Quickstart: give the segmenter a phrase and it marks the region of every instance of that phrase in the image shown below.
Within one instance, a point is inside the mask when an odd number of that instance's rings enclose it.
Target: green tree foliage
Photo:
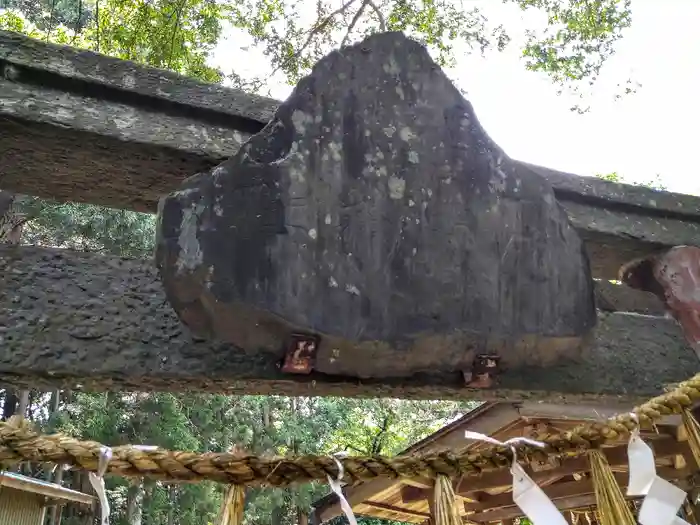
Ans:
[[[587,80],[591,83],[595,82],[605,60],[613,54],[615,42],[622,37],[622,31],[631,24],[630,0],[598,0],[563,2],[559,0],[514,0],[524,10],[539,9],[547,13],[549,25],[542,37],[529,31],[526,47],[523,52],[529,69],[548,73],[556,83],[563,84],[569,81]]]
[[[427,45],[441,65],[456,65],[456,48],[484,51],[491,49],[502,50],[511,44],[511,33],[519,30],[489,19],[479,5],[470,6],[455,0],[308,0],[0,0],[0,28],[22,32],[46,40],[69,44],[175,71],[210,82],[222,81],[222,73],[206,65],[207,56],[219,39],[224,22],[230,22],[250,35],[264,50],[274,71],[280,71],[294,84],[315,62],[332,48],[352,42],[376,31],[387,30],[403,31]],[[558,85],[571,87],[575,91],[596,81],[602,66],[614,51],[614,46],[631,22],[630,0],[503,0],[527,12],[538,12],[548,21],[544,30],[528,29],[521,50],[526,68],[547,74]],[[233,72],[231,79],[260,89],[267,72],[251,82]]]
[[[349,452],[357,454],[379,453],[395,454],[471,408],[475,404],[437,401],[365,400],[342,398],[293,398],[269,396],[177,395],[166,393],[114,392],[97,394],[78,392],[64,394],[58,411],[50,415],[49,407],[51,396],[33,392],[29,417],[49,431],[62,431],[74,436],[116,445],[133,443],[196,451],[227,451],[235,444],[250,452],[260,455]],[[108,477],[107,484],[112,510],[112,524],[131,525],[130,504],[137,492],[141,490],[142,525],[205,525],[215,518],[222,493],[222,487],[212,483],[173,485],[149,482],[135,484],[125,479]],[[324,484],[315,483],[282,489],[251,489],[247,490],[245,519],[247,524],[296,525],[299,512],[309,513],[311,503],[329,491]],[[69,513],[61,525],[72,525],[78,522]],[[381,525],[375,520],[367,520],[366,525]]]
[[[662,180],[661,176],[658,174],[652,179],[644,182],[628,181],[615,171],[610,173],[602,174],[603,173],[596,174],[596,177],[612,182],[630,184],[649,188],[661,191],[665,191],[667,189]]]
[[[484,51],[492,49],[501,50],[512,44],[511,32],[520,28],[508,28],[496,21],[489,20],[481,8],[452,0],[344,0],[340,3],[324,0],[317,0],[313,4],[289,0],[244,0],[232,6],[232,18],[236,26],[248,32],[257,44],[262,45],[275,71],[282,71],[291,82],[296,82],[320,58],[331,48],[353,42],[366,35],[382,30],[402,31],[428,46],[441,66],[454,66],[458,58],[455,50],[459,44],[466,44],[468,49]],[[536,11],[546,18],[548,25],[544,31],[527,30],[521,50],[527,69],[547,74],[560,87],[567,86],[580,93],[582,87],[595,83],[605,61],[613,54],[615,43],[631,23],[630,0],[592,0],[584,2],[576,0],[503,0],[518,6],[522,11]],[[626,88],[627,92],[633,91],[629,84]]]
[[[347,424],[339,428],[333,436],[334,448],[354,454],[369,455],[393,455],[400,452],[424,437],[434,432],[465,411],[477,405],[469,402],[459,404],[440,401],[417,401],[408,403],[398,399],[374,399],[370,400],[345,400],[347,412],[345,416]]]
[[[130,257],[148,257],[153,253],[155,233],[155,215],[119,210],[98,206],[73,203],[57,203],[30,197],[22,197],[19,203],[19,209],[34,218],[26,224],[23,231],[23,242],[33,244]]]
[[[221,36],[222,22],[227,18],[227,3],[211,0],[0,0],[0,29],[16,31],[42,40],[89,49],[122,59],[132,60],[160,68],[168,69],[208,82],[220,82],[223,77],[221,72],[207,64],[207,57]]]

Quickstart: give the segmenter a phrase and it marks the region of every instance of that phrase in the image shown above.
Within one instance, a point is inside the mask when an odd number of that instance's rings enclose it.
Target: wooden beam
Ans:
[[[347,501],[352,509],[370,499],[381,499],[382,495],[393,490],[395,486],[400,483],[400,480],[389,478],[381,478],[370,482],[361,484],[354,487],[346,487],[344,490]],[[332,502],[317,508],[315,511],[319,521],[322,523],[342,514],[342,510],[338,501],[338,498],[333,495]]]
[[[386,479],[379,479],[346,488],[346,496],[351,505],[358,505],[369,499],[379,499],[381,493],[393,489],[396,483],[407,485],[401,489],[404,503],[425,499],[427,490],[432,488],[433,481],[428,479],[403,479],[398,480]],[[512,481],[512,475],[508,468],[484,473],[479,476],[466,477],[457,482],[455,488],[456,496],[468,503],[473,503],[477,498],[474,496],[484,490],[508,486]],[[564,460],[561,467],[544,471],[534,472],[528,468],[528,473],[536,482],[541,483],[556,476],[565,476],[577,472],[585,472],[590,469],[587,457],[583,456]],[[679,444],[672,438],[660,438],[651,442],[656,458],[672,457],[678,454],[691,454],[687,444]],[[626,469],[627,461],[626,444],[605,449],[606,456],[612,467]],[[339,503],[335,502],[317,508],[320,521],[326,521],[342,513]],[[477,425],[473,429],[478,432],[484,431],[489,434],[482,421],[477,421]],[[677,477],[681,477],[684,472],[678,471]],[[669,475],[668,480],[674,477]]]
[[[426,501],[432,496],[434,489],[430,487],[423,488],[410,485],[408,485],[401,488],[401,498],[404,503],[414,503],[418,501]],[[456,489],[457,483],[453,483]]]
[[[502,403],[492,402],[483,404],[479,407],[469,412],[469,414],[453,423],[455,426],[449,425],[411,446],[402,453],[425,452],[432,449],[459,448],[463,447],[469,443],[466,439],[463,432],[457,430],[456,425],[462,429],[467,429],[487,435],[492,435],[501,429],[516,423],[520,420],[519,411],[510,403]],[[432,486],[434,482],[428,481],[428,486]],[[411,483],[418,487],[415,479]]]
[[[550,498],[559,510],[569,510],[596,504],[593,486],[591,480],[577,481],[558,484],[543,488],[543,490]],[[491,497],[486,504],[490,504],[489,510],[482,510],[468,516],[471,520],[481,523],[497,522],[504,519],[510,519],[522,516],[522,511],[512,503],[512,492]],[[676,471],[675,469],[663,468],[658,470],[658,474],[665,479],[672,480],[685,477],[690,474],[690,470]],[[624,492],[627,486],[628,474],[616,473],[614,477]]]
[[[401,498],[404,503],[413,503],[419,501],[428,501],[433,495],[434,489],[432,485],[423,486],[423,482],[414,483],[414,480],[402,479],[403,484],[406,485],[401,488]],[[469,497],[456,493],[454,497],[467,503],[472,503],[477,500],[473,497]],[[456,490],[458,486],[458,481],[453,479],[453,486]]]
[[[430,518],[430,513],[421,512],[414,510],[408,509],[373,501],[364,501],[362,504],[366,506],[399,514],[401,514],[413,517],[428,519]]]
[[[516,507],[508,507],[493,511],[470,515],[468,518],[477,523],[485,523],[498,522],[504,519],[509,519],[521,517],[523,515],[521,510]],[[555,501],[554,504],[559,510],[568,510],[577,509],[583,507],[588,507],[596,504],[595,494],[585,494],[581,496],[575,496],[562,500]]]
[[[522,517],[522,512],[518,507],[510,506],[501,509],[475,514],[469,515],[469,519],[477,523],[485,523],[498,522],[504,519],[509,519]],[[591,506],[596,504],[595,494],[586,494],[554,501],[555,506],[561,511],[574,509]]]
[[[567,481],[546,486],[540,486],[548,497],[553,500],[568,498],[580,495],[595,493],[591,478],[579,481]],[[494,509],[499,509],[505,507],[513,506],[512,492],[495,495],[485,497],[477,503],[465,504],[465,509],[469,511],[484,512]],[[683,478],[690,474],[690,469],[684,469],[678,470],[671,468],[659,468],[658,473],[661,477],[667,480],[673,480]],[[613,474],[619,486],[626,487],[629,477],[628,472],[618,472]]]
[[[57,485],[11,472],[0,472],[0,487],[5,487],[20,491],[41,495],[52,500],[63,502],[72,502],[87,505],[91,505],[97,500],[93,496]]]
[[[543,420],[551,421],[555,426],[561,421],[579,423],[583,420],[596,421],[615,416],[630,407],[624,404],[589,405],[583,404],[563,407],[557,404],[535,401],[526,401],[515,404],[519,416],[525,420]],[[680,415],[673,414],[665,416],[656,424],[656,428],[663,433],[677,434],[677,427],[682,424]]]
[[[676,323],[668,319],[619,314],[601,314],[594,338],[581,359],[561,362],[551,367],[504,370],[498,377],[495,389],[466,389],[457,370],[441,370],[438,363],[431,372],[419,377],[396,377],[367,381],[313,374],[306,376],[284,374],[277,366],[283,355],[282,347],[278,353],[248,354],[228,345],[193,340],[167,304],[154,267],[142,261],[97,256],[93,254],[28,247],[0,247],[0,338],[0,369],[4,383],[36,387],[82,389],[121,389],[303,395],[389,396],[417,399],[530,399],[534,396],[559,403],[639,401],[663,391],[665,386],[685,379],[699,368],[696,354],[687,346]]]
[[[0,153],[3,159],[2,187],[16,192],[64,201],[71,200],[140,211],[155,211],[158,199],[175,188],[187,177],[217,164],[234,153],[249,136],[262,128],[278,105],[277,101],[197,81],[161,70],[63,46],[49,45],[15,33],[0,32],[0,66],[4,74],[0,76]]]
[[[461,495],[468,497],[475,492],[512,485],[512,475],[507,468],[486,472],[477,476],[466,476],[459,482],[456,492]],[[575,458],[563,459],[560,466],[548,470],[534,471],[530,467],[525,468],[531,478],[538,483],[555,476],[566,476],[578,472],[588,472],[590,468],[588,458],[584,455]],[[657,459],[674,456],[680,454],[691,458],[691,453],[687,443],[675,441],[672,437],[666,437],[649,442]],[[621,468],[626,469],[628,464],[627,445],[620,445],[603,449],[607,460],[613,470]]]
[[[594,493],[593,482],[589,479],[578,481],[569,481],[555,484],[544,487],[540,486],[548,497],[553,500],[571,497],[586,494]],[[465,504],[465,510],[485,513],[489,511],[503,508],[513,506],[513,496],[511,492],[491,496],[487,496],[477,503]],[[626,485],[628,478],[628,473],[614,473],[615,479],[620,486]]]
[[[73,200],[142,211],[154,211],[159,197],[177,188],[184,178],[217,165],[235,153],[249,136],[263,128],[279,104],[274,100],[199,82],[167,72],[87,52],[40,42],[12,33],[0,32],[0,66],[5,74],[0,77],[0,155],[3,159],[2,189],[60,200]],[[630,259],[678,244],[700,245],[700,198],[581,177],[520,162],[518,170],[537,172],[552,184],[555,194],[585,241],[595,277],[616,278],[619,267]]]

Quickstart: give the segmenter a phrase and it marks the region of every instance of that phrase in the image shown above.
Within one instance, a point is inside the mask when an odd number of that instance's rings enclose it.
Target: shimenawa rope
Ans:
[[[328,476],[336,478],[338,474],[337,457],[306,455],[294,457],[261,457],[245,454],[180,452],[149,447],[119,446],[111,448],[112,454],[106,473],[128,477],[145,477],[176,481],[192,481],[211,480],[224,483],[254,486],[278,486],[315,481],[325,482]],[[478,474],[484,471],[508,467],[513,457],[509,447],[493,446],[478,450],[441,451],[392,457],[369,457],[351,456],[340,458],[346,478],[350,483],[381,477],[433,478],[442,474],[452,478]],[[102,443],[82,441],[61,434],[43,435],[36,432],[23,419],[11,418],[8,422],[0,423],[0,464],[11,465],[25,461],[63,464],[93,472],[97,471]],[[540,458],[544,455],[576,456],[628,435],[637,425],[632,414],[624,413],[603,422],[580,425],[570,431],[550,436],[542,440],[547,445],[542,451],[524,444],[518,447],[519,457]],[[680,414],[700,398],[700,373],[666,393],[654,398],[636,408],[634,412],[642,425],[648,425],[669,414]]]

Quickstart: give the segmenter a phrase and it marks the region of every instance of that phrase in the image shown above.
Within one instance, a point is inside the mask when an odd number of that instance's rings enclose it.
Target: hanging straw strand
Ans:
[[[689,408],[685,407],[682,412],[682,419],[688,438],[688,444],[697,465],[700,467],[700,425],[691,412]]]
[[[600,513],[601,525],[635,525],[635,521],[631,511],[608,463],[603,453],[599,450],[591,450],[589,454],[591,473],[598,509]]]
[[[454,489],[450,477],[441,474],[436,477],[433,496],[434,500],[434,512],[435,523],[432,525],[462,525],[462,520],[457,505]]]

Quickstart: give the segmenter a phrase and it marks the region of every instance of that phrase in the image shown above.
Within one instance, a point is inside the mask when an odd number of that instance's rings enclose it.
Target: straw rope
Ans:
[[[128,477],[145,477],[175,481],[194,481],[211,480],[228,484],[278,486],[314,481],[323,481],[338,474],[336,459],[328,456],[307,455],[281,458],[225,453],[198,453],[139,448],[132,446],[112,447],[112,457],[106,471],[111,474]],[[509,466],[512,458],[508,447],[492,446],[476,451],[444,451],[392,457],[368,457],[350,456],[338,459],[343,465],[346,479],[351,483],[381,477],[435,478],[439,473],[454,478]],[[93,472],[97,471],[101,443],[82,441],[61,434],[43,435],[36,432],[22,419],[11,418],[8,422],[0,423],[0,464],[11,465],[25,461],[64,464]],[[636,424],[632,415],[624,413],[602,422],[579,425],[570,431],[549,436],[543,440],[546,445],[544,451],[524,445],[518,447],[519,457],[540,458],[544,455],[575,456],[627,436]],[[634,409],[641,425],[648,425],[669,414],[679,414],[700,398],[700,373],[666,393],[654,398]]]

